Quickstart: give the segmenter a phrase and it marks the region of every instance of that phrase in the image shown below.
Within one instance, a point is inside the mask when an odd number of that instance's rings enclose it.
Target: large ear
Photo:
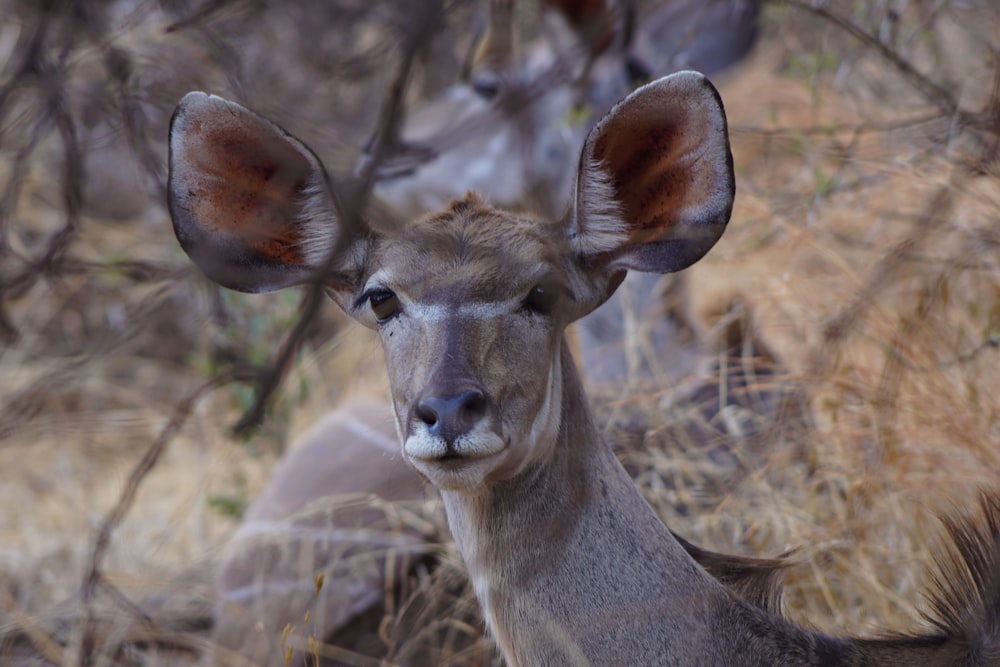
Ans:
[[[235,103],[197,91],[184,96],[171,120],[168,189],[168,203],[176,235],[183,249],[209,278],[228,288],[251,292],[270,291],[316,279],[318,270],[345,271],[351,251],[343,247],[343,257],[333,258],[331,267],[327,256],[336,245],[342,231],[336,220],[333,198],[323,166],[315,155],[302,143],[271,122]]]
[[[576,196],[568,228],[576,250],[590,267],[597,264],[613,273],[626,269],[660,273],[680,271],[698,260],[714,245],[723,232],[731,214],[735,190],[733,168],[725,114],[718,92],[704,76],[695,72],[680,72],[645,85],[617,104],[591,131],[582,151]]]

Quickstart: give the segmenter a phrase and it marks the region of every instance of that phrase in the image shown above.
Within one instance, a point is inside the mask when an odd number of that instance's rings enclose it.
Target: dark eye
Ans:
[[[530,290],[523,303],[524,308],[531,312],[544,315],[550,314],[555,304],[557,297],[557,291],[554,287],[543,284],[538,284]]]
[[[400,305],[398,297],[392,291],[382,289],[369,292],[368,299],[371,309],[377,320],[380,324],[389,320],[397,314],[400,309]]]

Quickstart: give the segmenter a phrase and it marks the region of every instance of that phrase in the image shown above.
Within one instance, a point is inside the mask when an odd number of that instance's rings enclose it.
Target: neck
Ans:
[[[511,665],[573,664],[612,664],[616,655],[634,654],[636,637],[646,624],[674,627],[688,642],[694,634],[707,632],[709,618],[731,598],[727,591],[695,564],[647,504],[596,429],[573,361],[564,346],[560,359],[562,378],[562,417],[554,445],[540,443],[532,450],[549,452],[547,459],[479,493],[442,492],[449,522],[493,634]],[[628,642],[628,653],[622,653],[618,642]]]

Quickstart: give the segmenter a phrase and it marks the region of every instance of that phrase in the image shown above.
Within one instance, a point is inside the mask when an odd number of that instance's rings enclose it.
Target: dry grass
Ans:
[[[145,5],[74,32],[67,7],[54,2],[34,69],[17,69],[40,25],[33,3],[2,0],[0,15],[17,17],[0,25],[0,88],[0,299],[0,471],[0,656],[20,664],[192,664],[207,644],[213,598],[211,574],[242,508],[264,484],[285,442],[343,397],[384,393],[378,350],[335,312],[325,312],[308,328],[305,344],[252,440],[233,441],[229,430],[249,404],[250,376],[266,362],[296,317],[296,295],[236,296],[205,286],[176,247],[161,196],[168,112],[184,90],[201,87],[231,93],[288,126],[339,169],[351,163],[369,132],[394,58],[376,37],[393,28],[391,13],[340,2],[321,18],[260,3],[212,3],[171,14]],[[651,503],[678,533],[711,549],[761,555],[796,549],[785,598],[790,617],[825,631],[860,633],[919,628],[930,557],[940,533],[937,513],[968,506],[979,489],[1000,489],[1000,261],[1000,174],[997,166],[1000,15],[986,3],[888,3],[899,15],[851,13],[852,3],[830,3],[830,11],[885,41],[866,44],[834,21],[789,1],[768,6],[763,40],[751,60],[718,82],[730,117],[739,189],[731,230],[686,280],[685,315],[702,341],[734,303],[751,314],[753,338],[773,353],[776,370],[750,391],[794,390],[793,410],[762,410],[764,442],[726,436],[738,463],[706,464],[704,446],[685,447],[667,433],[674,418],[691,418],[696,407],[675,397],[698,381],[629,394],[605,410],[642,411],[647,440],[622,452]],[[448,607],[462,589],[459,558],[445,542],[445,567],[414,582],[431,610],[397,623],[425,630],[450,622],[466,643],[480,631],[467,593],[459,610]],[[475,6],[460,2],[419,70],[412,97],[429,96],[454,77]],[[129,477],[159,441],[148,474],[130,484]],[[116,79],[113,53],[127,55],[132,71]],[[452,665],[484,661],[480,649],[453,658]],[[422,510],[446,539],[437,508]],[[109,527],[107,548],[94,550],[102,525]],[[237,378],[205,389],[207,377]]]

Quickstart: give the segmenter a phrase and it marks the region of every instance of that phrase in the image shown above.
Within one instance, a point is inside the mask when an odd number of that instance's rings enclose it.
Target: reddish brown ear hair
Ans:
[[[718,92],[703,75],[693,72],[680,72],[643,86],[615,106],[589,134],[581,156],[577,192],[569,230],[575,248],[587,261],[605,266],[610,270],[625,269],[662,273],[682,270],[702,257],[721,236],[731,215],[735,186],[725,113]]]
[[[327,254],[334,248],[338,232],[331,191],[322,164],[306,146],[271,122],[233,102],[199,92],[188,93],[177,107],[171,122],[168,188],[168,203],[177,238],[190,257],[209,278],[228,288],[251,292],[269,291],[309,281],[328,263]]]

